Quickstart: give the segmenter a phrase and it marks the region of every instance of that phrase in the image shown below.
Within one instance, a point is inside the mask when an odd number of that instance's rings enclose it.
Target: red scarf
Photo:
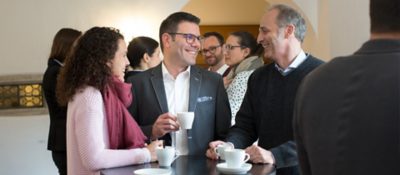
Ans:
[[[146,138],[141,129],[126,108],[131,104],[132,100],[131,84],[124,83],[118,78],[113,76],[102,92],[104,102],[109,135],[110,149],[124,149],[137,148],[144,147]]]

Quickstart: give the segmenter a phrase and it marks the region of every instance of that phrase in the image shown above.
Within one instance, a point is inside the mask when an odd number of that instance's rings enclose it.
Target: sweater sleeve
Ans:
[[[282,144],[276,147],[270,149],[275,159],[275,163],[277,168],[279,168],[295,166],[298,164],[297,156],[296,145],[294,141],[289,141],[287,142]]]
[[[235,119],[235,123],[230,129],[227,137],[225,141],[230,142],[234,144],[235,148],[239,148],[244,149],[253,143],[258,137],[256,129],[256,124],[257,120],[255,116],[253,108],[252,99],[258,98],[254,96],[250,85],[254,80],[252,82],[253,74],[248,79],[247,89],[246,91],[239,110],[236,114]]]
[[[132,164],[137,164],[149,162],[151,158],[150,153],[146,148],[141,148],[122,150],[116,150],[108,149],[109,145],[108,143],[107,122],[105,117],[104,106],[101,94],[98,90],[93,89],[91,90],[86,90],[82,93],[77,94],[74,101],[75,105],[70,106],[75,107],[74,120],[75,130],[72,131],[77,143],[78,154],[84,167],[90,170],[94,171],[105,168],[124,166]]]

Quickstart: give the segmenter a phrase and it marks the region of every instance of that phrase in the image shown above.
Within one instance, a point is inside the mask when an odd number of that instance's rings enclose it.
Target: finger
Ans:
[[[163,146],[164,148],[164,140],[159,140],[162,148]]]
[[[254,151],[253,147],[249,146],[251,147],[247,147],[245,150],[245,152],[249,154],[251,156],[253,156],[254,152]]]
[[[179,127],[176,123],[172,122],[169,120],[168,122],[163,124],[163,128],[168,131],[175,131],[179,129]]]
[[[168,126],[166,127],[172,129],[176,128],[179,128],[179,126],[177,122],[172,119],[168,118],[169,119],[163,119],[159,121],[161,122],[157,123],[164,126]]]
[[[178,121],[172,120],[170,118],[169,122],[170,124],[177,128],[179,128],[179,126],[180,126]]]
[[[179,130],[180,126],[178,122],[171,120],[169,120],[170,130],[177,131],[175,130]]]
[[[171,115],[173,114],[169,115],[169,118],[175,121],[179,121],[177,119],[177,116],[175,115]]]
[[[259,155],[252,155],[254,156],[250,156],[250,158],[251,162],[256,163],[260,163],[260,159]]]
[[[163,119],[170,119],[174,121],[178,120],[176,119],[178,118],[174,115],[170,113],[166,113],[163,117],[165,118]]]
[[[258,159],[256,159],[253,161],[251,162],[258,164],[256,163],[261,163],[263,162],[259,160],[261,159],[256,158]]]
[[[209,146],[210,148],[214,148],[218,146],[219,145],[223,144],[225,142],[223,142],[219,140],[211,142],[210,141]]]
[[[209,156],[209,158],[214,160],[218,159],[218,157],[213,150],[209,149],[207,150],[207,154],[206,154],[208,158]]]
[[[162,132],[165,134],[170,132],[179,130],[179,127],[177,127],[171,124],[163,124],[161,128]]]

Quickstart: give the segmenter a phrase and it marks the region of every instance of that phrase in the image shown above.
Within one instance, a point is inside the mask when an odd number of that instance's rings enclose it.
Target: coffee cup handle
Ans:
[[[246,162],[250,159],[250,155],[247,153],[245,153],[245,158],[244,162]]]

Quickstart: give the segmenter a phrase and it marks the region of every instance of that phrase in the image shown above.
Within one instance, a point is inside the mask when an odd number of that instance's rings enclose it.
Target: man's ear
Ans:
[[[163,33],[161,38],[162,40],[161,42],[163,43],[163,47],[166,48],[170,47],[172,40],[172,36],[167,33]]]
[[[295,30],[295,26],[292,24],[288,24],[285,28],[285,38],[287,38],[292,35],[294,35]]]

